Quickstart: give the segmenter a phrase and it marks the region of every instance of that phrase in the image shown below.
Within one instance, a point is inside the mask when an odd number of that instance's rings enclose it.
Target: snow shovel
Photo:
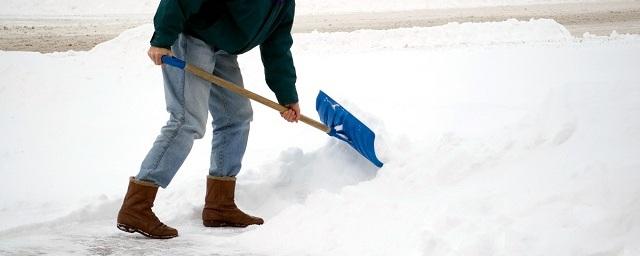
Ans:
[[[376,157],[374,146],[375,135],[372,130],[365,125],[322,91],[320,91],[316,100],[316,109],[320,116],[321,123],[306,116],[301,115],[300,121],[318,129],[349,144],[363,156],[378,167],[382,167],[383,163]],[[171,66],[185,70],[216,85],[223,87],[233,92],[249,98],[273,109],[281,113],[288,110],[288,108],[212,74],[198,67],[191,65],[176,57],[166,55],[162,57],[162,62]]]

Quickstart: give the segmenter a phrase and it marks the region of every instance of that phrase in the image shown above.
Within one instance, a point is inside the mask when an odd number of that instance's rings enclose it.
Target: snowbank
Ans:
[[[430,27],[399,28],[391,31],[387,30],[360,30],[352,32],[343,32],[323,33],[315,32],[298,35],[296,39],[296,50],[309,52],[346,53],[376,51],[390,49],[421,48],[447,48],[477,46],[483,46],[530,43],[561,43],[575,40],[567,29],[553,20],[547,19],[532,20],[528,22],[520,22],[515,19],[510,19],[502,22],[488,22],[481,25],[474,23],[450,23],[442,26]]]
[[[349,1],[335,0],[296,0],[298,15],[332,14],[362,12],[379,12],[424,9],[465,8],[493,6],[570,3],[593,2],[615,2],[611,0],[484,0],[409,0],[395,1],[373,0],[353,0]],[[89,0],[0,0],[0,16],[71,16],[132,15],[144,15],[149,16],[154,14],[160,0],[143,0],[139,1],[117,0],[107,1]]]
[[[375,12],[400,11],[423,9],[437,9],[460,8],[488,7],[493,6],[509,6],[541,4],[578,3],[601,2],[614,2],[609,0],[409,0],[395,1],[373,0],[353,0],[349,1],[333,0],[316,1],[312,0],[297,0],[297,13],[303,15],[333,14],[344,13]]]
[[[560,25],[550,20],[508,21],[496,23],[452,24],[440,27],[337,33],[296,34],[294,49],[303,111],[313,116],[313,100],[319,88],[324,90],[368,124],[378,135],[377,150],[386,166],[378,170],[344,144],[305,126],[283,123],[277,114],[254,103],[255,119],[243,171],[239,177],[238,204],[249,212],[266,217],[266,225],[244,229],[206,229],[198,221],[203,199],[210,137],[197,142],[189,158],[169,188],[160,192],[155,209],[160,218],[179,229],[181,237],[167,241],[137,239],[116,229],[113,222],[126,187],[127,177],[136,173],[142,157],[166,120],[160,74],[144,54],[152,28],[149,24],[126,32],[88,52],[45,54],[1,51],[0,121],[0,172],[5,176],[0,181],[0,254],[131,255],[145,253],[167,255],[637,255],[640,251],[640,172],[640,114],[639,35],[574,38]],[[264,84],[259,54],[253,51],[239,58],[248,88],[273,98]]]

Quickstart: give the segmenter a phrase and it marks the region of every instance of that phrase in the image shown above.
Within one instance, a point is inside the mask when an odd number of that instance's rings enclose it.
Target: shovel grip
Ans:
[[[184,69],[186,65],[186,62],[176,57],[167,55],[165,55],[161,57],[162,62],[169,65],[177,68]]]
[[[179,68],[183,69],[193,74],[214,84],[258,102],[281,113],[290,109],[288,108],[248,90],[236,85],[233,83],[223,79],[195,66],[188,64],[176,57],[164,55],[162,58],[163,63]],[[300,121],[320,130],[328,134],[332,129],[321,123],[304,115],[301,115]]]

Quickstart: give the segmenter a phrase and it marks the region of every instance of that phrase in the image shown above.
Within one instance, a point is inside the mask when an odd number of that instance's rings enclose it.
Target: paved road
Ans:
[[[422,10],[395,12],[332,15],[302,16],[296,17],[293,32],[307,32],[315,30],[323,32],[350,31],[361,29],[390,29],[404,27],[443,25],[452,22],[478,22],[501,21],[512,18],[527,20],[534,18],[548,18],[553,19],[564,25],[573,35],[580,36],[586,32],[598,35],[609,35],[614,29],[619,33],[629,33],[640,34],[640,0],[615,3],[593,3],[491,7],[460,9]],[[2,32],[0,39],[0,50],[15,50],[47,52],[73,50],[87,50],[99,43],[111,39],[125,30],[151,21],[151,17],[139,16],[135,17],[66,17],[54,19],[16,18],[0,18],[0,28]]]

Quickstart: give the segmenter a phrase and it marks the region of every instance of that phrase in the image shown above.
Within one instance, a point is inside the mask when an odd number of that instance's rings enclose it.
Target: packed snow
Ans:
[[[603,2],[614,2],[620,0],[402,0],[398,1],[376,0],[353,0],[349,1],[337,0],[296,0],[296,12],[300,15],[334,14],[345,13],[399,11],[421,9],[465,8],[514,5],[545,4],[572,3]],[[159,0],[141,0],[137,1],[121,0],[104,1],[100,0],[0,0],[0,16],[10,16],[25,17],[38,16],[42,17],[59,16],[65,16],[138,15],[151,16],[158,6]]]
[[[508,21],[492,23],[456,23],[430,28],[409,28],[381,31],[365,30],[348,33],[320,33],[294,34],[294,55],[299,78],[298,85],[303,112],[313,117],[315,96],[321,88],[377,132],[376,149],[385,166],[378,170],[346,144],[302,124],[288,124],[271,110],[254,103],[255,118],[237,193],[239,207],[267,219],[265,225],[241,229],[213,229],[202,227],[200,218],[210,147],[210,134],[197,142],[188,160],[167,189],[160,191],[154,210],[163,221],[179,230],[180,237],[169,240],[151,240],[116,230],[115,219],[130,176],[136,174],[140,163],[168,116],[164,109],[161,75],[145,54],[153,26],[145,24],[89,51],[46,54],[23,52],[0,52],[3,81],[0,85],[0,173],[0,255],[504,255],[640,255],[640,75],[640,35],[624,35],[572,37],[564,27],[552,20]],[[274,98],[264,83],[259,53],[255,50],[239,57],[247,89]]]

